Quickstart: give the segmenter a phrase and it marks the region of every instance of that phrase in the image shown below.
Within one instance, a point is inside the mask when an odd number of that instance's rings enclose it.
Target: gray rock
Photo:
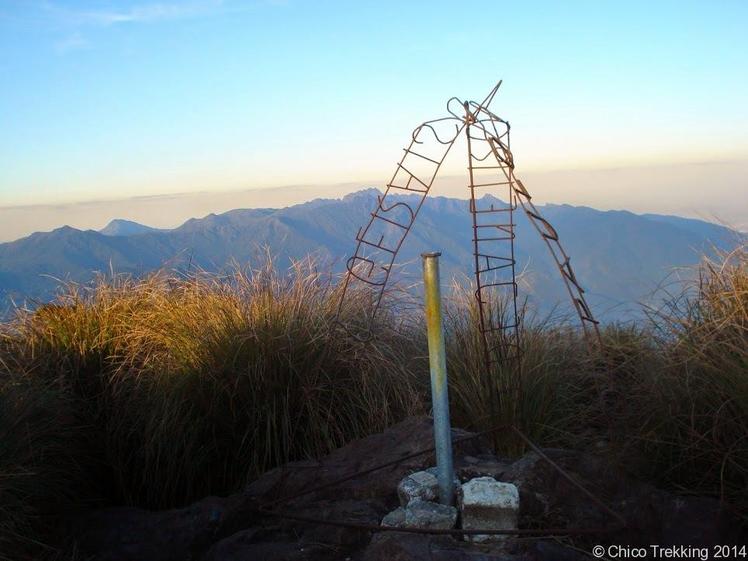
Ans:
[[[462,483],[456,474],[453,474],[453,483],[455,494]],[[438,483],[438,471],[437,467],[431,467],[424,471],[433,474],[437,479],[437,485]],[[438,496],[438,486],[437,488],[437,498]]]
[[[420,471],[411,474],[402,479],[398,485],[397,491],[401,506],[406,506],[415,500],[429,501],[434,500],[438,497],[438,482],[435,475],[427,471]]]
[[[405,526],[412,528],[435,529],[450,529],[455,527],[457,516],[457,509],[451,506],[419,500],[413,500],[405,509]]]
[[[387,514],[382,520],[381,525],[388,527],[401,527],[405,526],[405,515],[406,509],[403,507],[399,507]]]
[[[460,510],[463,529],[481,529],[509,530],[516,529],[519,510],[519,491],[515,485],[497,481],[491,477],[478,477],[462,485],[458,498],[458,505]],[[467,535],[468,540],[480,543],[488,541],[499,541],[505,539],[506,535],[481,535]]]

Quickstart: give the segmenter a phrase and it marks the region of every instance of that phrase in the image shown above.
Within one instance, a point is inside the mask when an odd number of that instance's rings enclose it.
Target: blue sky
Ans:
[[[714,162],[748,158],[748,1],[608,2],[367,2],[195,0],[179,2],[0,1],[0,206],[117,198],[178,192],[221,190],[284,185],[385,180],[415,124],[444,114],[444,102],[452,95],[479,99],[501,77],[505,83],[493,107],[513,124],[513,148],[519,171],[634,166],[681,162]],[[457,173],[465,164],[457,160],[448,171]]]

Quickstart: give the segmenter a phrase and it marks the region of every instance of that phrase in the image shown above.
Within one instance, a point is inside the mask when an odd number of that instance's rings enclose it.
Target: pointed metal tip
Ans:
[[[502,85],[503,81],[501,78],[494,87],[481,105],[486,108],[490,105],[497,92],[501,85]]]

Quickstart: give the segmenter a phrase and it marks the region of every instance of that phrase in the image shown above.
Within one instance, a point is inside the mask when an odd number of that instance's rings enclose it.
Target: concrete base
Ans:
[[[478,529],[482,528],[498,530],[509,530],[516,529],[519,511],[519,493],[517,487],[513,484],[500,482],[491,477],[480,477],[471,480],[461,486],[458,496],[458,506],[460,510],[463,529]],[[470,541],[480,543],[490,541],[502,541],[507,535],[471,535],[465,537]]]

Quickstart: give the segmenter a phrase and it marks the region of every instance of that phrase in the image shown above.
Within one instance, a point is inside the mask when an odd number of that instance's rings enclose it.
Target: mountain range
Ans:
[[[81,230],[66,226],[47,232],[39,232],[12,242],[0,244],[0,296],[7,314],[11,302],[44,301],[52,298],[61,281],[86,282],[97,272],[113,272],[141,275],[162,267],[184,270],[189,267],[218,272],[233,263],[250,266],[263,258],[267,247],[281,267],[310,253],[339,272],[353,249],[356,232],[376,205],[378,190],[366,189],[338,199],[321,199],[281,209],[239,209],[189,220],[175,229],[163,230],[124,220],[114,220],[101,231]],[[636,317],[639,302],[656,303],[655,288],[681,274],[694,274],[686,269],[698,263],[702,255],[717,249],[728,249],[745,240],[745,235],[706,221],[659,215],[639,215],[624,211],[603,211],[577,206],[549,204],[538,207],[544,216],[554,225],[597,314],[607,320]],[[416,280],[420,272],[419,253],[435,250],[442,251],[443,277],[464,278],[472,273],[472,231],[467,201],[460,199],[434,197],[427,200],[399,255],[401,279]],[[521,289],[540,310],[548,310],[565,300],[565,291],[543,242],[522,213],[517,213],[516,253]]]

